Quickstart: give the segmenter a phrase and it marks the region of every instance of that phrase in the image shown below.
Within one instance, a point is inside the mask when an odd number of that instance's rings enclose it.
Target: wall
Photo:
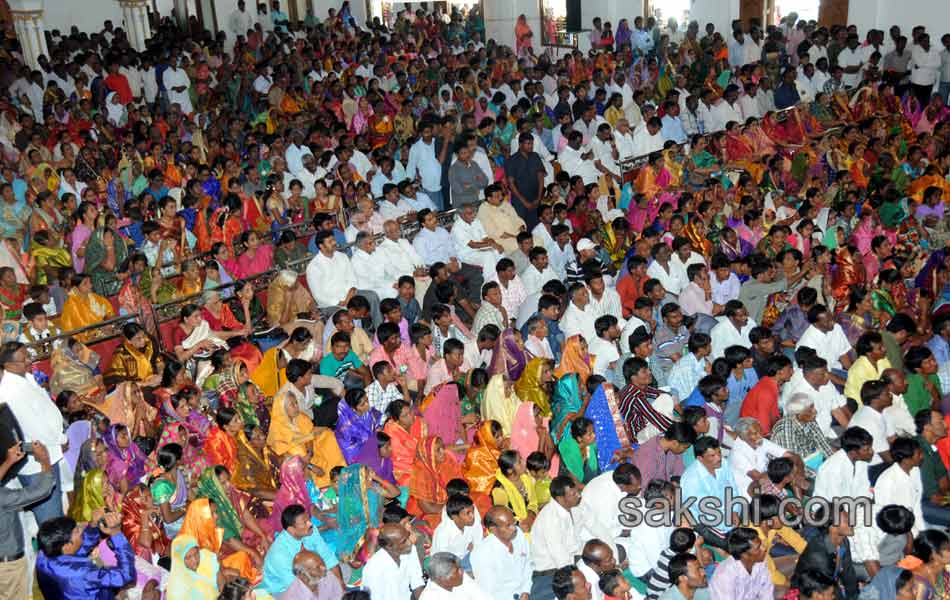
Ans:
[[[517,17],[521,14],[525,14],[529,26],[534,34],[534,48],[536,53],[540,53],[541,29],[539,4],[537,0],[484,0],[484,12],[486,31],[486,38],[495,40],[499,44],[514,48],[515,44],[514,30]]]
[[[926,26],[931,37],[931,43],[939,45],[939,37],[945,33],[950,33],[950,2],[943,0],[849,0],[849,23],[857,26],[859,35],[863,39],[868,29],[874,28],[886,31],[893,25],[899,25],[903,34],[909,36],[912,28],[918,25]]]
[[[732,21],[739,18],[739,0],[694,0],[690,9],[690,21],[697,20],[700,30],[700,35],[704,35],[705,25],[710,22],[714,24],[717,31],[722,33],[725,38],[731,30]],[[863,2],[866,0],[857,0]]]
[[[59,29],[61,33],[67,34],[74,25],[84,32],[101,32],[105,20],[111,20],[116,27],[122,27],[122,13],[119,3],[115,0],[45,0],[44,5],[44,13],[43,17],[47,30]]]

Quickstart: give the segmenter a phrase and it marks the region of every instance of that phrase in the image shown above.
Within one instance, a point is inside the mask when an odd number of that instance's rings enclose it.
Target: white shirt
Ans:
[[[670,535],[674,529],[663,524],[659,526],[648,523],[645,518],[641,523],[632,529],[629,536],[616,538],[616,542],[624,547],[626,551],[630,570],[636,577],[641,577],[651,570],[656,568],[662,551],[669,547]]]
[[[605,315],[611,315],[618,319],[618,326],[622,329],[625,325],[625,320],[622,315],[622,303],[619,294],[614,288],[606,287],[598,300],[591,291],[590,296],[590,301],[588,309],[593,315],[595,319]]]
[[[853,51],[847,47],[840,51],[837,61],[839,66],[843,68],[851,67],[861,65],[863,61],[863,55],[860,46]],[[843,83],[848,87],[853,87],[857,86],[861,79],[861,74],[860,70],[854,73],[844,73],[842,79]]]
[[[590,586],[590,600],[603,600],[604,595],[599,586],[599,575],[581,559],[577,561],[576,566]]]
[[[425,588],[422,592],[419,600],[487,600],[492,597],[483,591],[480,587],[467,573],[463,573],[463,579],[462,584],[456,587],[451,590],[447,590],[437,584],[434,580],[430,579]],[[373,599],[377,597],[374,594]]]
[[[183,114],[188,115],[194,112],[188,89],[191,83],[186,71],[183,69],[170,66],[163,73],[163,83],[167,91],[169,102],[173,104],[176,103],[180,105]],[[187,89],[181,92],[176,92],[171,88],[183,86]]]
[[[635,156],[635,147],[633,135],[631,131],[623,133],[616,129],[613,132],[614,140],[618,151],[618,155],[620,160],[631,158]]]
[[[568,305],[564,313],[559,322],[560,327],[566,339],[576,334],[582,335],[584,339],[589,341],[593,340],[596,336],[594,325],[594,318],[586,306],[582,311],[572,300]]]
[[[725,281],[719,281],[715,273],[710,273],[710,283],[712,294],[712,301],[717,304],[724,305],[730,300],[738,299],[741,288],[741,284],[738,278],[734,273],[730,272],[729,275]]]
[[[558,160],[564,171],[571,176],[580,176],[586,186],[598,182],[601,173],[594,167],[593,162],[594,161],[583,159],[582,155],[588,153],[588,148],[583,146],[579,149],[575,149],[568,145],[559,153]]]
[[[560,279],[549,266],[545,268],[543,272],[538,270],[534,264],[530,264],[520,276],[525,289],[525,293],[529,296],[540,292],[543,286],[549,281]],[[531,314],[537,311],[536,302]]]
[[[738,102],[732,106],[724,100],[719,101],[710,111],[711,122],[707,122],[707,132],[712,133],[725,130],[726,126],[731,120],[741,124],[743,121]]]
[[[378,245],[374,255],[383,262],[386,270],[386,277],[396,282],[403,275],[412,276],[416,267],[424,266],[424,262],[410,242],[402,237],[395,241],[385,237]]]
[[[362,588],[370,592],[373,600],[404,600],[411,595],[412,591],[425,585],[422,574],[421,566],[416,549],[413,545],[409,553],[401,556],[398,565],[385,549],[380,549],[367,561],[362,574]]]
[[[735,326],[727,316],[721,316],[716,319],[720,322],[709,331],[712,339],[712,347],[710,360],[714,360],[723,356],[726,348],[735,345],[743,346],[747,348],[751,348],[751,343],[749,339],[749,333],[756,325],[753,319],[749,319],[741,331],[737,330]]]
[[[851,345],[839,324],[835,324],[830,332],[824,333],[812,323],[801,336],[796,347],[804,347],[814,349],[817,355],[827,361],[829,370],[839,370],[843,369],[839,358],[851,351]]]
[[[470,544],[473,549],[481,542],[483,532],[481,524],[477,527],[473,525],[460,529],[447,515],[443,515],[441,522],[434,532],[432,542],[432,553],[441,552],[448,552],[461,559],[468,555]]]
[[[158,85],[156,72],[156,68],[154,66],[146,70],[142,70],[143,87],[143,91],[146,102],[150,104],[154,103],[158,94]]]
[[[565,280],[567,277],[567,266],[575,261],[575,256],[572,245],[568,243],[562,249],[559,244],[555,243],[553,247],[548,250],[549,256],[549,265],[556,275],[558,279]]]
[[[546,571],[573,564],[575,556],[580,554],[581,548],[573,514],[578,511],[569,511],[560,505],[556,500],[552,499],[540,511],[532,527],[531,534],[531,553],[535,563],[535,571]]]
[[[611,367],[611,363],[616,363],[620,356],[616,343],[606,340],[600,336],[596,336],[588,340],[590,354],[594,357],[594,363],[592,369],[594,374],[606,377],[608,371]]]
[[[379,259],[376,252],[370,254],[359,248],[355,248],[350,261],[353,271],[356,276],[356,285],[358,289],[370,290],[376,293],[381,299],[388,298],[396,298],[397,290],[393,286],[398,280],[387,277],[385,263]]]
[[[17,421],[26,442],[39,441],[47,447],[51,466],[55,464],[63,458],[62,445],[68,441],[64,431],[63,416],[46,391],[38,385],[30,372],[22,377],[6,370],[0,380],[0,404],[7,404]],[[32,454],[28,454],[26,463],[20,472],[23,476],[40,473],[41,467]]]
[[[915,44],[911,53],[911,60],[908,66],[911,70],[910,80],[912,84],[921,86],[932,85],[938,81],[941,67],[941,59],[939,50],[932,44],[927,52],[920,46]]]
[[[285,151],[285,158],[288,171],[296,175],[298,173],[304,170],[302,159],[305,155],[310,154],[312,157],[312,151],[305,145],[290,144]]]
[[[762,115],[760,111],[756,97],[744,94],[738,98],[739,109],[744,121],[750,118],[760,119]]]
[[[602,167],[606,168],[611,174],[619,177],[621,173],[618,165],[613,156],[613,147],[609,142],[605,142],[595,137],[591,142],[591,147],[594,153],[594,160],[600,161]],[[618,149],[618,157],[619,155],[619,147]]]
[[[541,339],[529,334],[525,341],[525,347],[535,358],[545,358],[553,360],[554,358],[552,349],[549,342],[546,337]]]
[[[837,409],[847,405],[846,399],[835,387],[830,381],[816,390],[804,377],[801,369],[796,368],[789,382],[782,387],[781,396],[781,407],[783,408],[788,400],[796,393],[804,393],[812,399],[816,410],[816,421],[826,438],[833,439],[837,437],[831,426],[833,421],[832,412]]]
[[[523,532],[517,531],[515,536],[511,541],[512,548],[511,552],[497,537],[491,534],[487,537],[472,551],[470,558],[474,579],[485,594],[494,600],[511,600],[515,596],[530,593],[534,568],[528,541]]]
[[[378,205],[378,211],[381,217],[386,220],[397,220],[414,211],[412,206],[401,197],[394,203],[385,199],[380,201]]]
[[[752,482],[752,478],[747,474],[753,470],[766,473],[770,459],[781,457],[786,453],[785,449],[766,438],[762,438],[758,446],[754,448],[740,438],[736,438],[732,446],[728,462],[740,492],[744,498],[751,500],[748,489]]]
[[[868,405],[861,405],[847,426],[852,427],[860,427],[868,432],[872,437],[872,447],[874,454],[869,464],[873,465],[884,462],[879,453],[889,451],[889,446],[888,437],[892,435],[891,428],[884,415]]]
[[[249,13],[238,9],[231,13],[229,17],[228,24],[229,31],[233,34],[234,38],[231,42],[233,46],[238,36],[246,36],[248,31],[252,28],[252,18]]]
[[[884,418],[893,430],[894,435],[908,436],[912,437],[916,436],[916,428],[913,416],[910,413],[903,396],[898,394],[892,394],[892,404],[883,411]]]
[[[662,129],[658,130],[656,134],[651,134],[647,126],[646,122],[641,122],[636,128],[633,133],[633,156],[636,157],[644,156],[662,150],[665,140],[662,135]]]
[[[921,506],[923,495],[923,489],[919,467],[913,467],[908,473],[897,464],[891,464],[879,477],[874,487],[874,503],[877,510],[891,504],[905,507],[913,513],[915,518],[912,532],[915,536],[926,527]]]
[[[664,290],[677,297],[687,282],[684,278],[681,278],[681,274],[679,270],[675,268],[671,259],[668,264],[669,270],[664,269],[662,265],[657,261],[652,261],[647,269],[647,273],[648,277],[658,279],[663,286]]]
[[[620,514],[619,503],[626,495],[613,480],[613,471],[607,471],[597,476],[586,485],[582,493],[582,498],[577,510],[578,517],[578,530],[582,540],[599,539],[611,545],[620,535],[623,528],[618,520]]]
[[[308,265],[306,271],[307,284],[318,305],[325,307],[337,305],[345,298],[351,288],[357,288],[356,276],[349,258],[341,252],[334,252],[333,256],[329,258],[322,253],[318,251]]]
[[[451,234],[455,239],[459,249],[458,254],[462,262],[482,267],[484,280],[490,280],[495,272],[495,267],[502,256],[496,249],[489,247],[475,250],[468,245],[472,242],[480,242],[489,236],[480,221],[476,217],[470,224],[460,217],[455,220]]]
[[[423,228],[417,233],[413,240],[413,246],[426,265],[442,262],[448,263],[453,258],[459,258],[459,251],[456,240],[448,231],[441,227],[436,227],[435,231]]]

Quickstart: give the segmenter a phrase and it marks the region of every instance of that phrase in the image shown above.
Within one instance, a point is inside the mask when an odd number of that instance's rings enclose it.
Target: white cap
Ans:
[[[587,238],[583,238],[578,242],[576,247],[578,251],[592,250],[596,248],[596,246],[591,240]]]

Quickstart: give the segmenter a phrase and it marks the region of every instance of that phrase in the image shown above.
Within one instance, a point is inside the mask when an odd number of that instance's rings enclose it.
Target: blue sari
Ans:
[[[372,488],[371,482],[364,474],[362,465],[356,464],[344,468],[337,480],[338,491],[337,518],[338,525],[336,550],[339,557],[350,557],[356,552],[369,529],[380,527],[381,501],[380,495]]]
[[[594,422],[598,463],[601,471],[616,469],[617,464],[612,462],[615,452],[623,448],[623,444],[620,440],[614,418],[614,413],[611,409],[605,386],[610,384],[602,384],[596,390],[589,403],[584,416]],[[614,393],[612,386],[610,392]]]

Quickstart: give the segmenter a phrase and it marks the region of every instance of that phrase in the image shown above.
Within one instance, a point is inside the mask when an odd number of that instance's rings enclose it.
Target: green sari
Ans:
[[[105,228],[97,228],[91,236],[86,247],[85,256],[84,272],[91,276],[94,291],[101,296],[108,297],[117,294],[123,282],[115,277],[115,269],[108,270],[101,266],[107,255],[107,249],[104,242]],[[112,243],[116,268],[128,257],[128,247],[116,233],[110,230],[113,239]]]
[[[223,540],[235,538],[240,540],[243,527],[239,516],[229,496],[217,477],[213,467],[208,467],[202,473],[198,481],[196,490],[199,497],[207,498],[215,503],[217,510],[217,525],[223,529]]]
[[[169,302],[174,299],[177,292],[174,286],[166,280],[159,286],[155,300],[155,304],[164,304]],[[139,282],[140,289],[147,300],[151,301],[151,285],[152,277],[150,268],[146,268],[142,273]]]
[[[369,528],[379,527],[382,503],[380,494],[373,489],[372,481],[365,474],[366,466],[355,464],[344,468],[339,475],[337,482],[338,493],[337,512],[338,532],[336,550],[340,557],[352,556],[358,549]]]
[[[589,446],[586,461],[577,442],[571,434],[568,416],[581,410],[582,406],[577,374],[569,373],[558,380],[554,390],[552,406],[553,416],[551,421],[552,425],[552,435],[556,441],[563,466],[580,482],[590,481],[584,474],[599,474],[598,457],[598,452],[596,443]],[[564,432],[558,440],[557,435],[563,425]]]
[[[79,522],[86,522],[91,520],[93,512],[97,509],[105,507],[104,491],[105,477],[104,470],[98,468],[87,472],[82,481],[82,485],[77,491],[74,503],[70,508],[68,516]]]

